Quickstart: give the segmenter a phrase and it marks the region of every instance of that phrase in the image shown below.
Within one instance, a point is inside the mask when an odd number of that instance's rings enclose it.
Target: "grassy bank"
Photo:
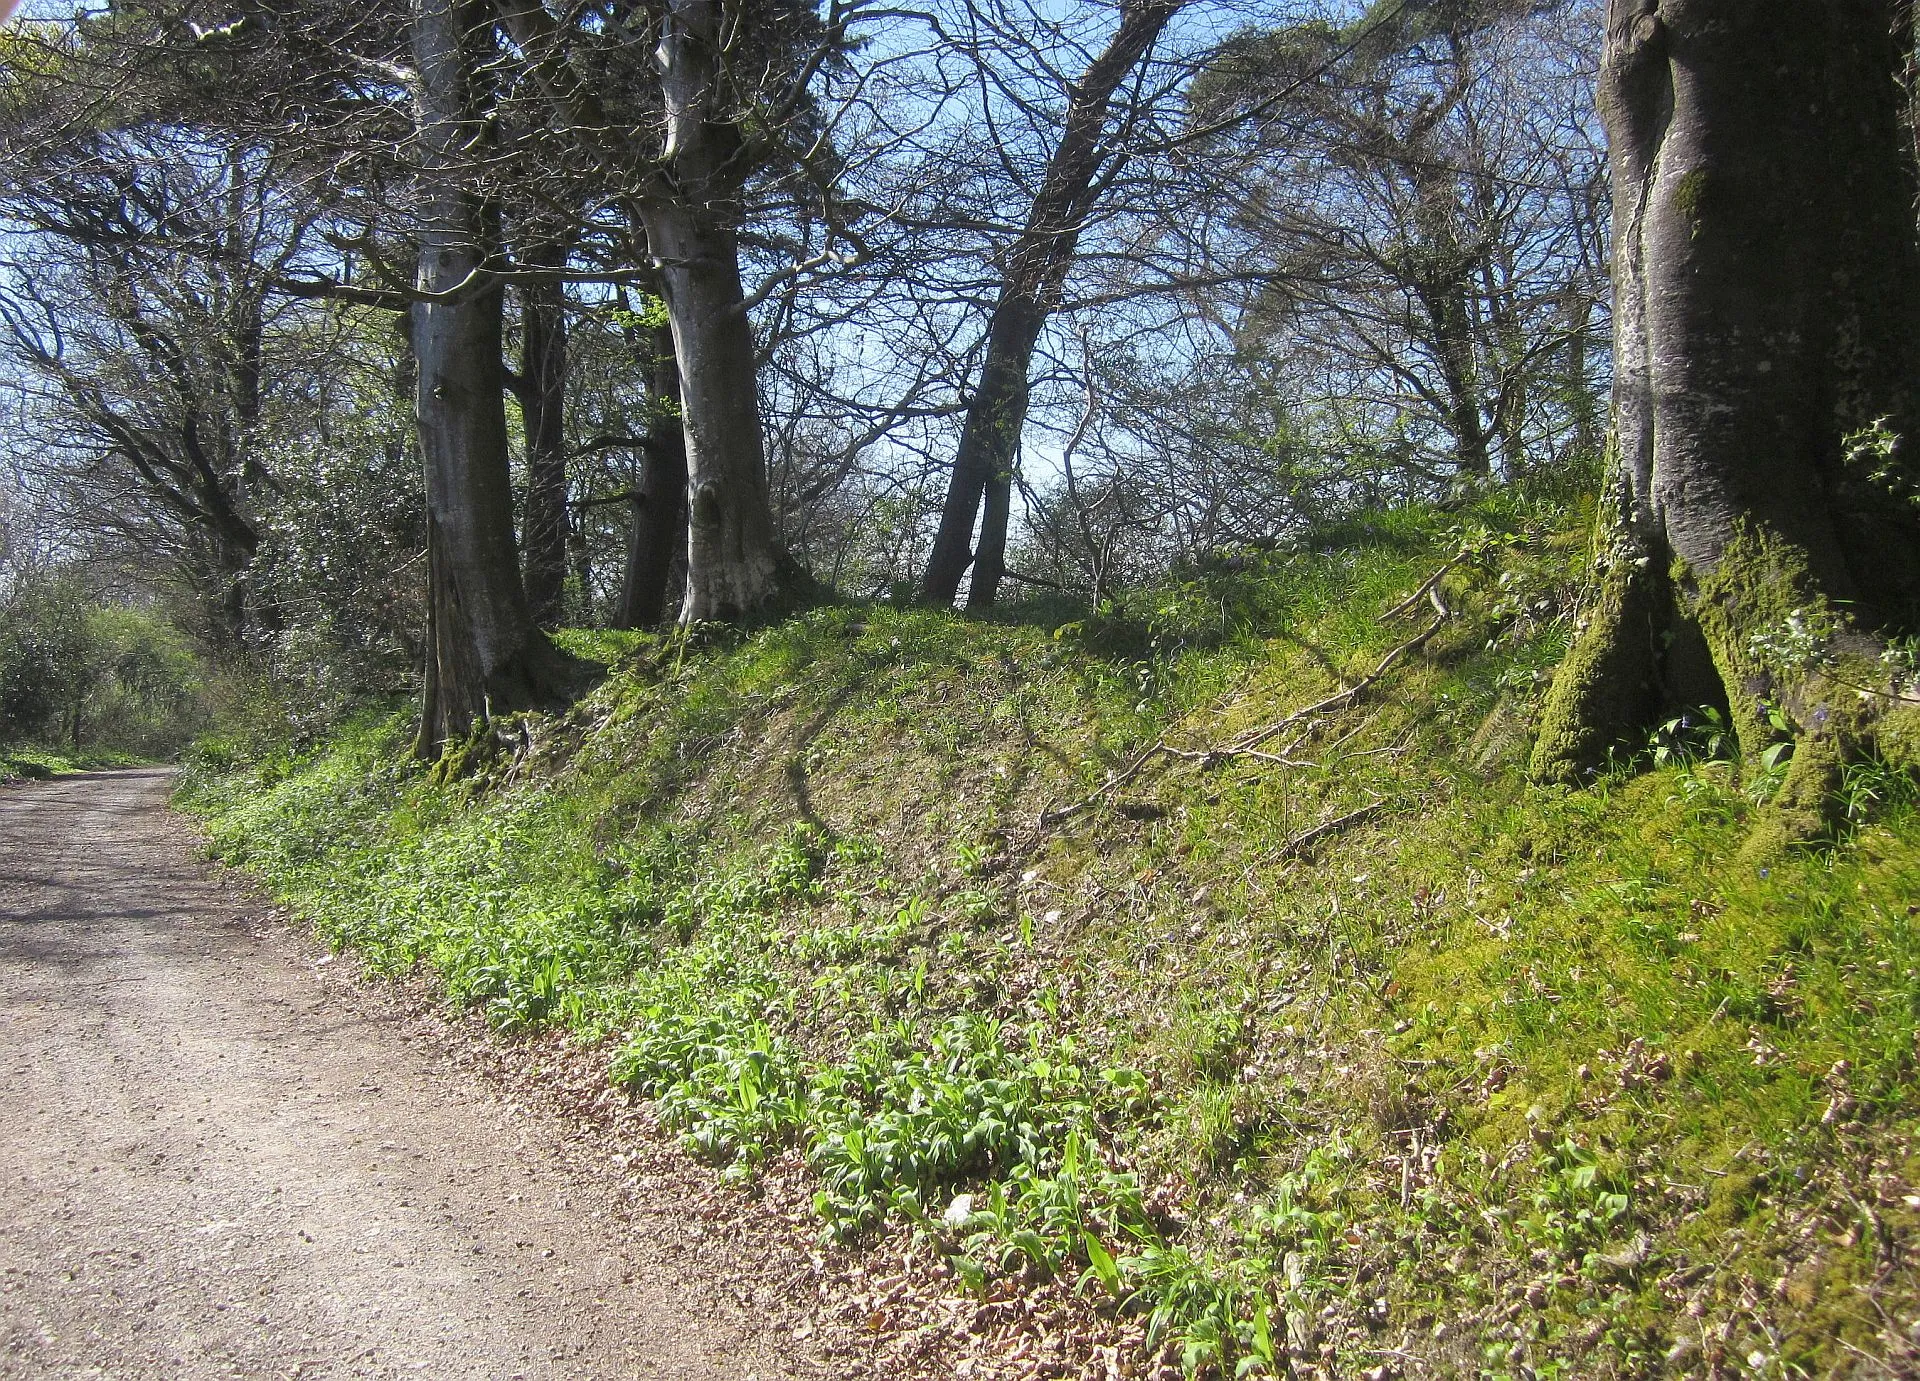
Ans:
[[[1775,767],[1738,763],[1710,716],[1674,722],[1588,791],[1541,792],[1520,775],[1545,676],[1565,648],[1587,554],[1579,505],[1506,497],[1468,514],[1400,511],[1285,552],[1236,556],[1067,623],[1036,608],[990,624],[886,606],[819,609],[749,637],[578,639],[616,668],[565,717],[514,720],[488,773],[442,788],[406,760],[407,709],[369,712],[313,753],[241,754],[210,740],[181,791],[223,859],[256,872],[325,935],[384,973],[429,969],[452,1002],[481,1008],[504,1031],[555,1023],[607,1049],[610,1077],[658,1105],[693,1150],[746,1181],[769,1155],[797,1147],[813,1169],[821,1233],[856,1242],[882,1222],[909,1223],[975,1288],[1006,1273],[1071,1273],[1200,1373],[1541,1376],[1829,1375],[1872,1357],[1899,1367],[1920,1300],[1909,1252],[1920,1223],[1912,1084],[1920,1005],[1920,825],[1912,782],[1866,766],[1848,778],[1849,838],[1760,869],[1734,861]]]
[[[45,779],[103,768],[133,766],[147,760],[116,751],[70,751],[27,745],[0,746],[0,783]]]

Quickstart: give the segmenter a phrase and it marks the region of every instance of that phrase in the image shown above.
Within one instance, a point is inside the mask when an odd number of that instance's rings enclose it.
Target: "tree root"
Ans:
[[[1920,711],[1911,689],[1883,676],[1884,637],[1855,626],[1847,610],[1827,599],[1801,551],[1764,530],[1742,525],[1711,572],[1662,571],[1624,535],[1611,552],[1587,622],[1555,677],[1529,771],[1539,784],[1576,786],[1590,779],[1658,717],[1675,688],[1661,689],[1663,650],[1684,625],[1696,629],[1728,704],[1743,752],[1751,761],[1790,738],[1794,756],[1779,790],[1759,811],[1741,858],[1757,863],[1796,846],[1832,839],[1840,828],[1842,788],[1849,765],[1874,758],[1908,770],[1920,769]]]
[[[1383,797],[1356,810],[1349,812],[1306,831],[1289,841],[1280,849],[1278,857],[1283,860],[1300,856],[1322,839],[1352,825],[1370,818],[1385,809],[1388,803]]]

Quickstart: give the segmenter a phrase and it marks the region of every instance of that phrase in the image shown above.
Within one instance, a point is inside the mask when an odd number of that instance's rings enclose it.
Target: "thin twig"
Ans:
[[[1230,755],[1237,758],[1249,758],[1276,765],[1294,768],[1315,769],[1325,767],[1324,763],[1293,758],[1284,754],[1249,749],[1235,752]],[[1163,745],[1159,750],[1166,756],[1185,761],[1195,762],[1205,766],[1214,766],[1225,754],[1222,749],[1185,750]]]
[[[1414,606],[1433,595],[1444,578],[1460,565],[1479,554],[1472,548],[1464,548],[1431,575],[1414,591],[1399,604],[1389,610],[1382,616],[1383,620],[1391,620],[1411,611]]]
[[[1047,810],[1042,813],[1038,822],[1041,828],[1047,828],[1084,811],[1115,790],[1133,780],[1154,756],[1167,750],[1168,746],[1164,739],[1150,746],[1136,757],[1125,769],[1111,775],[1097,789],[1081,800],[1070,805]]]
[[[1355,683],[1313,705],[1297,710],[1274,724],[1247,733],[1217,751],[1223,757],[1242,755],[1303,720],[1346,708],[1379,681],[1403,658],[1420,649],[1439,633],[1453,615],[1443,607],[1443,611],[1413,637],[1391,649],[1371,671]]]
[[[1346,827],[1366,819],[1385,808],[1387,802],[1384,797],[1356,810],[1326,822],[1295,837],[1280,849],[1278,857],[1282,859],[1296,857],[1321,839]]]

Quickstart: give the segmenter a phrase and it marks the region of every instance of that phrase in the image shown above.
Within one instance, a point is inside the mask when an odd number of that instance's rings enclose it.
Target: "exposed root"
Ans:
[[[1679,567],[1663,575],[1645,555],[1634,559],[1630,534],[1615,544],[1588,622],[1556,676],[1529,771],[1536,783],[1576,785],[1589,779],[1660,712],[1662,695],[1671,703],[1677,687],[1661,689],[1663,649],[1683,625],[1698,629],[1745,754],[1755,760],[1780,741],[1793,741],[1793,758],[1780,788],[1759,813],[1742,857],[1752,862],[1834,836],[1847,766],[1872,756],[1909,769],[1920,766],[1920,714],[1909,687],[1881,676],[1884,640],[1854,625],[1847,611],[1828,600],[1800,550],[1769,532],[1742,525],[1709,573]]]

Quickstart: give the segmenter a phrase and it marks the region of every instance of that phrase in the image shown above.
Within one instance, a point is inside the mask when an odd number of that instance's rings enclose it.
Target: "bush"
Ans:
[[[199,726],[201,678],[196,657],[179,632],[151,611],[93,600],[73,575],[51,575],[20,582],[0,604],[0,743],[53,742],[65,747],[157,756],[175,751]]]

